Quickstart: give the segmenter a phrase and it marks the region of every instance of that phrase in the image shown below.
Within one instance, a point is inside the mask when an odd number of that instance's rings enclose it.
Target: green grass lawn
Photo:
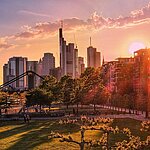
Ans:
[[[21,121],[12,121],[2,122],[0,125],[0,150],[6,150],[4,149],[15,150],[27,150],[31,149],[48,150],[48,149],[53,150],[78,150],[79,148],[78,146],[73,144],[67,143],[66,142],[62,143],[57,139],[49,140],[48,137],[51,131],[54,131],[65,134],[71,134],[74,139],[79,140],[80,140],[79,126],[75,125],[60,125],[55,121],[43,120],[45,121],[33,121],[29,123],[31,124],[25,124]],[[144,132],[139,131],[140,127],[140,121],[138,121],[131,119],[115,119],[113,123],[113,126],[117,126],[116,125],[120,128],[122,128],[126,127],[130,128],[134,135],[138,135],[139,136],[143,139],[149,134]],[[87,131],[86,134],[86,139],[96,139],[100,137],[101,133],[97,131]],[[113,133],[110,138],[110,142],[113,144],[115,141],[119,141],[126,137],[125,136],[120,134],[114,136]]]

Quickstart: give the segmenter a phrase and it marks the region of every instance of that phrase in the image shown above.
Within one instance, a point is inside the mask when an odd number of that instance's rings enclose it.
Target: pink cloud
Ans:
[[[124,16],[120,16],[117,18],[106,18],[101,15],[98,15],[95,11],[88,20],[84,20],[77,18],[64,19],[63,22],[65,31],[71,31],[77,29],[93,29],[112,28],[121,28],[133,26],[139,24],[150,22],[150,2],[148,5],[144,7],[139,10],[135,10],[131,12],[129,16],[123,17]],[[34,26],[32,27],[26,27],[27,29],[28,30],[24,32],[17,35],[17,37],[25,38],[36,37],[37,35],[44,34],[50,34],[52,35],[58,32],[58,29],[60,25],[60,22],[58,21],[54,22],[50,22],[38,23]]]
[[[7,39],[7,37],[3,37],[5,38],[0,38],[0,50],[5,49],[11,48],[13,45],[14,44],[10,44],[6,41]]]
[[[150,2],[148,5],[144,7],[139,10],[135,10],[131,12],[129,16],[124,16],[126,17],[120,16],[117,18],[106,18],[101,15],[98,15],[95,11],[88,20],[84,20],[77,18],[73,17],[75,18],[64,19],[63,22],[64,28],[66,32],[70,32],[76,30],[87,30],[85,29],[91,30],[95,30],[93,29],[99,30],[105,28],[126,28],[137,25],[150,22]],[[40,22],[35,24],[35,26],[30,27],[32,26],[25,25],[22,27],[23,31],[23,32],[17,34],[12,36],[11,37],[10,39],[16,40],[27,39],[44,38],[48,36],[52,36],[56,35],[60,26],[60,21],[56,21],[54,22]],[[6,43],[1,43],[1,48],[6,48],[12,45]]]

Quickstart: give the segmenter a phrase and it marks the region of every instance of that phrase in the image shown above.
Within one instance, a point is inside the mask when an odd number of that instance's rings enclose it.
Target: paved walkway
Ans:
[[[110,118],[129,118],[141,121],[148,120],[150,120],[150,118],[148,119],[149,118],[145,118],[145,111],[143,114],[141,111],[137,111],[138,115],[136,114],[116,114],[110,115],[112,114],[104,115],[105,114],[101,115],[89,115],[89,117],[95,117]],[[72,118],[72,119],[76,118],[80,118],[76,116],[71,115],[73,116],[69,116],[65,115],[67,116],[57,117],[32,117],[32,120],[57,120],[62,119],[68,117]],[[114,107],[110,106],[112,107],[108,106],[96,105],[97,108],[101,107],[102,108],[110,110],[115,110]],[[23,118],[13,117],[15,118],[0,118],[0,120],[23,120]],[[129,110],[129,109],[126,109],[122,108],[122,111],[129,113]],[[117,108],[117,110],[115,111],[121,112],[121,108]],[[133,111],[134,110],[130,110],[132,113]]]
[[[89,115],[89,117],[94,117],[109,118],[113,118],[111,119],[120,118],[129,118],[141,121],[150,120],[150,119],[142,117],[144,116],[142,115],[128,114],[120,114],[118,115],[99,115],[95,116],[93,115]],[[34,117],[30,119],[35,120],[57,120],[62,119],[68,117],[72,119],[75,119],[80,117],[74,116],[64,116],[62,117]],[[0,118],[1,122],[3,120],[7,121],[8,120],[23,120],[23,118],[19,118],[15,117],[17,118]]]

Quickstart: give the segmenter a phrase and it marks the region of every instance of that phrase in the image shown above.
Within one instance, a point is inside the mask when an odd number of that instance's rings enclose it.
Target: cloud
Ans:
[[[14,44],[8,44],[7,40],[6,42],[7,37],[3,37],[5,38],[0,38],[0,50],[5,49],[11,48],[13,45]]]
[[[84,29],[100,29],[98,30],[105,28],[125,28],[141,24],[150,22],[150,2],[148,5],[144,7],[139,10],[135,10],[131,12],[129,16],[123,17],[124,16],[120,16],[117,18],[106,18],[101,15],[98,15],[95,11],[88,20],[84,20],[77,18],[64,19],[63,22],[65,31],[83,30]],[[36,23],[36,25],[32,27],[26,26],[26,31],[23,32],[15,36],[18,38],[31,38],[42,37],[39,35],[43,35],[42,36],[47,34],[52,35],[56,34],[60,25],[60,22],[58,21],[54,22],[46,22]]]
[[[105,28],[120,28],[129,27],[144,23],[149,23],[150,21],[150,2],[148,5],[144,7],[139,10],[137,10],[131,11],[130,15],[126,17],[120,16],[119,17],[114,19],[115,18],[105,18],[101,15],[100,17],[95,11],[92,16],[88,21],[92,24],[93,24],[95,28],[100,28],[98,29]]]
[[[130,15],[128,16],[122,17],[124,16],[118,16],[118,18],[107,18],[102,16],[102,15],[103,14],[99,15],[95,12],[86,20],[84,20],[77,18],[73,17],[75,18],[64,19],[63,22],[63,27],[66,33],[67,32],[71,32],[77,30],[100,30],[104,28],[126,28],[145,23],[150,23],[150,2],[148,5],[138,10],[131,11]],[[53,22],[41,22],[37,23],[33,26],[25,25],[21,27],[23,31],[19,33],[8,38],[7,39],[19,40],[26,39],[34,39],[38,38],[42,39],[47,38],[47,37],[56,35],[58,33],[58,29],[60,26],[60,21],[57,21]],[[48,16],[48,15],[37,13],[25,10],[21,10],[20,13],[25,13],[33,15]],[[6,42],[2,43],[1,42],[1,48],[7,48],[11,46],[11,44],[9,44]]]
[[[19,13],[24,14],[36,16],[45,17],[49,17],[50,19],[51,16],[47,14],[40,13],[27,10],[22,10],[18,11]]]

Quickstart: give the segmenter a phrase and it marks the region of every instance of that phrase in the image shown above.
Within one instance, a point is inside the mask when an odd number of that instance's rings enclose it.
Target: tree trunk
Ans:
[[[129,114],[131,114],[131,110],[129,108]]]
[[[83,141],[80,145],[80,150],[84,150],[84,144]]]
[[[51,105],[49,105],[49,110],[50,112]]]
[[[148,113],[150,112],[146,111],[145,114],[145,118],[148,118],[149,117]]]
[[[41,112],[41,103],[40,105],[40,114]]]
[[[67,106],[67,110],[69,106],[69,105],[70,104],[65,105]]]
[[[106,145],[106,150],[109,150],[109,133],[107,131],[106,135],[107,133]]]
[[[94,103],[94,113],[96,110],[96,105]]]
[[[84,138],[85,134],[84,136],[85,130],[81,129],[80,134],[81,132],[81,137],[80,150],[84,150],[84,146],[85,142]]]
[[[122,111],[122,106],[121,108],[121,113]]]
[[[77,104],[77,116],[78,114],[78,102]]]

